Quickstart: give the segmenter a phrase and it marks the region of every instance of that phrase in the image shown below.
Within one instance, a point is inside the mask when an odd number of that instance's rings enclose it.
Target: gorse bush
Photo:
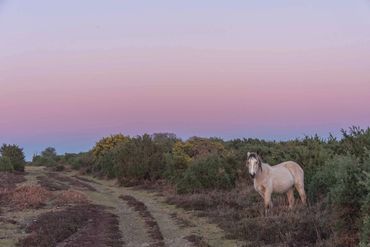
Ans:
[[[106,152],[110,151],[112,149],[121,143],[129,140],[129,138],[121,134],[115,134],[117,135],[112,135],[101,139],[101,140],[97,142],[95,146],[93,147],[92,152],[95,157],[98,158]]]
[[[128,142],[117,147],[114,151],[116,153],[115,166],[117,173],[119,181],[123,184],[134,184],[140,181],[146,180],[150,181],[154,181],[161,178],[165,168],[164,163],[164,154],[160,146],[154,142],[149,135],[144,135],[140,137],[133,138]]]
[[[0,153],[3,158],[7,158],[9,159],[12,166],[16,171],[24,171],[25,163],[26,165],[25,159],[24,152],[23,154],[23,149],[21,148],[17,145],[11,145],[3,144],[0,149]]]
[[[117,177],[121,184],[129,185],[136,184],[141,181],[147,180],[150,181],[154,181],[162,177],[164,172],[165,166],[164,164],[165,160],[164,147],[154,141],[152,137],[148,135],[144,135],[133,138],[128,138],[124,141],[105,151],[95,158],[94,164],[91,170],[95,173],[112,178]]]
[[[14,168],[12,164],[10,159],[7,157],[0,157],[0,171],[3,172],[10,172],[14,170]]]

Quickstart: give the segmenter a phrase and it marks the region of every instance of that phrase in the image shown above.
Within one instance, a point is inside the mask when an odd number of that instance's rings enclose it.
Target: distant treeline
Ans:
[[[76,154],[68,153],[58,156],[54,148],[48,148],[40,154],[33,157],[33,165],[59,166],[62,170],[64,165],[69,165],[73,168],[98,176],[117,179],[123,185],[129,186],[164,181],[176,188],[177,193],[199,193],[212,190],[232,190],[238,182],[251,179],[246,177],[245,159],[247,151],[256,151],[261,155],[264,161],[272,165],[284,161],[293,160],[301,164],[305,172],[306,189],[311,204],[323,203],[323,207],[330,208],[334,213],[338,225],[336,234],[348,234],[364,246],[369,245],[370,220],[370,128],[365,130],[357,127],[353,127],[348,130],[342,130],[342,137],[338,139],[330,135],[328,139],[323,139],[316,135],[288,141],[268,141],[256,139],[237,139],[229,141],[225,141],[219,138],[206,138],[194,137],[184,141],[172,134],[164,133],[132,137],[119,134],[106,137],[97,142],[89,152]]]

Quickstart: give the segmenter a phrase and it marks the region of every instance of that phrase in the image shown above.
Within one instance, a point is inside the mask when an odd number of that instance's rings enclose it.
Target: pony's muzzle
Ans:
[[[250,174],[251,178],[254,179],[255,178],[255,174]]]

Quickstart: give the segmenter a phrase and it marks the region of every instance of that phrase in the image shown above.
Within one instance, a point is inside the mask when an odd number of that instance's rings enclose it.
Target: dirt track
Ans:
[[[147,246],[167,246],[171,247],[202,246],[242,246],[242,243],[225,239],[223,231],[215,225],[208,222],[207,219],[198,217],[191,213],[175,207],[166,203],[164,198],[154,193],[150,192],[117,186],[114,181],[97,180],[93,178],[85,176],[79,176],[74,172],[50,173],[43,168],[31,167],[27,167],[26,182],[18,184],[18,186],[40,184],[47,187],[52,190],[72,189],[86,195],[90,204],[98,205],[102,205],[107,212],[117,216],[119,227],[122,237],[121,245],[126,246],[134,247]],[[12,246],[8,244],[14,243],[20,238],[27,236],[23,228],[43,212],[59,210],[56,208],[49,209],[27,210],[18,213],[10,212],[2,212],[2,218],[11,218],[20,224],[13,225],[9,230],[9,224],[0,222],[0,246]],[[12,240],[10,236],[14,236]]]

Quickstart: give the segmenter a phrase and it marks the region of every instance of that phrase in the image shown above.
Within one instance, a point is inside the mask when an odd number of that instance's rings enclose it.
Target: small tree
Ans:
[[[24,171],[24,167],[26,163],[25,160],[25,156],[23,152],[23,149],[21,148],[17,145],[11,145],[3,144],[0,149],[0,153],[2,157],[6,157],[10,160],[11,164],[14,168],[14,170],[20,171]]]
[[[53,147],[47,147],[43,152],[42,150],[41,155],[46,158],[49,158],[55,160],[57,159],[57,153],[55,148]]]
[[[38,166],[55,166],[59,160],[59,158],[57,154],[56,149],[52,147],[48,147],[43,151],[42,150],[41,155],[34,155],[32,160],[32,164]]]

